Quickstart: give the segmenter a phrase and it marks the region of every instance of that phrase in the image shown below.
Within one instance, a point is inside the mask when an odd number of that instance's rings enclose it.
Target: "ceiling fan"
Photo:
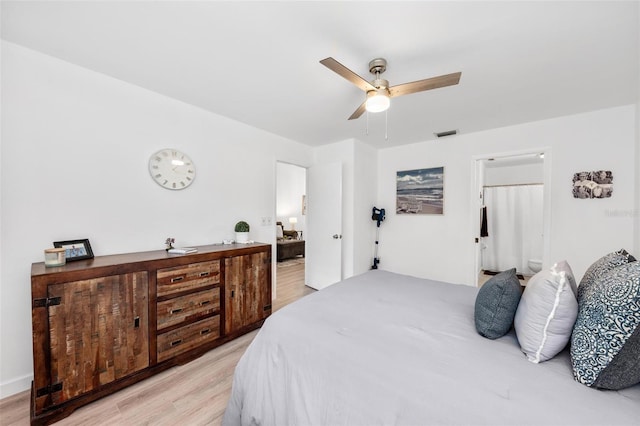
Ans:
[[[374,59],[369,62],[369,71],[376,77],[370,83],[331,57],[329,57],[319,62],[346,79],[362,90],[366,92],[367,99],[359,106],[349,118],[350,120],[359,118],[365,111],[374,112],[379,112],[384,111],[389,108],[391,98],[414,93],[458,84],[461,76],[461,72],[453,73],[389,87],[388,81],[379,77],[386,70],[387,62],[384,58],[378,58]]]

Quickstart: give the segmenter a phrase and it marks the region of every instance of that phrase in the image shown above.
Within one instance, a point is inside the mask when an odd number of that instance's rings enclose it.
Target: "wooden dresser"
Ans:
[[[215,245],[198,247],[198,252],[185,255],[168,254],[165,250],[98,257],[90,260],[73,262],[61,267],[46,268],[43,263],[33,263],[31,274],[34,377],[31,394],[31,424],[48,424],[68,416],[77,408],[173,366],[190,361],[215,347],[261,326],[271,312],[271,245],[255,243],[238,245]]]

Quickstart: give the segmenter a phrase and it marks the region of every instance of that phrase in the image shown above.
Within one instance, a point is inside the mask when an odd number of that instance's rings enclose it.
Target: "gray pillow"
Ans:
[[[514,318],[522,293],[521,287],[518,279],[516,275],[516,268],[499,273],[486,282],[480,289],[477,295],[475,303],[475,322],[476,328],[479,334],[490,339],[495,339],[504,336],[509,330],[513,324]]]
[[[591,387],[617,390],[640,383],[640,263],[634,262],[617,267],[596,280],[580,302],[577,320],[572,333],[570,352],[574,375],[577,381]]]
[[[536,363],[542,362],[552,358],[566,347],[571,337],[578,311],[575,280],[569,264],[564,260],[555,264],[551,269],[540,271],[530,279],[521,298],[514,320],[514,326],[519,343],[523,352],[529,361]]]
[[[580,302],[584,294],[589,291],[596,280],[613,269],[619,266],[636,261],[636,259],[625,250],[621,248],[621,250],[607,254],[599,259],[590,266],[585,273],[578,287],[577,298],[579,302]]]

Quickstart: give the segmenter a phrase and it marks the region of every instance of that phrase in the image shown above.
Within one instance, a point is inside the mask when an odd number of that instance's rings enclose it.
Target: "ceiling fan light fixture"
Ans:
[[[366,93],[366,99],[351,115],[347,120],[358,119],[365,111],[372,112],[379,112],[386,111],[390,105],[390,98],[456,85],[458,84],[461,76],[461,72],[447,74],[393,86],[389,86],[389,82],[380,76],[386,71],[387,61],[383,58],[376,58],[369,62],[369,71],[375,76],[374,80],[370,82],[343,65],[331,57],[327,57],[319,62],[354,85]]]
[[[366,110],[373,113],[381,112],[385,111],[389,108],[390,104],[390,100],[389,95],[386,90],[371,90],[367,92],[367,98],[365,106]]]

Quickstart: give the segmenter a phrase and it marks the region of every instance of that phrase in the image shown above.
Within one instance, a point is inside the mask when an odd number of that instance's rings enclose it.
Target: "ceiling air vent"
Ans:
[[[435,133],[433,134],[439,138],[455,135],[459,132],[456,130],[451,130],[447,131]]]

